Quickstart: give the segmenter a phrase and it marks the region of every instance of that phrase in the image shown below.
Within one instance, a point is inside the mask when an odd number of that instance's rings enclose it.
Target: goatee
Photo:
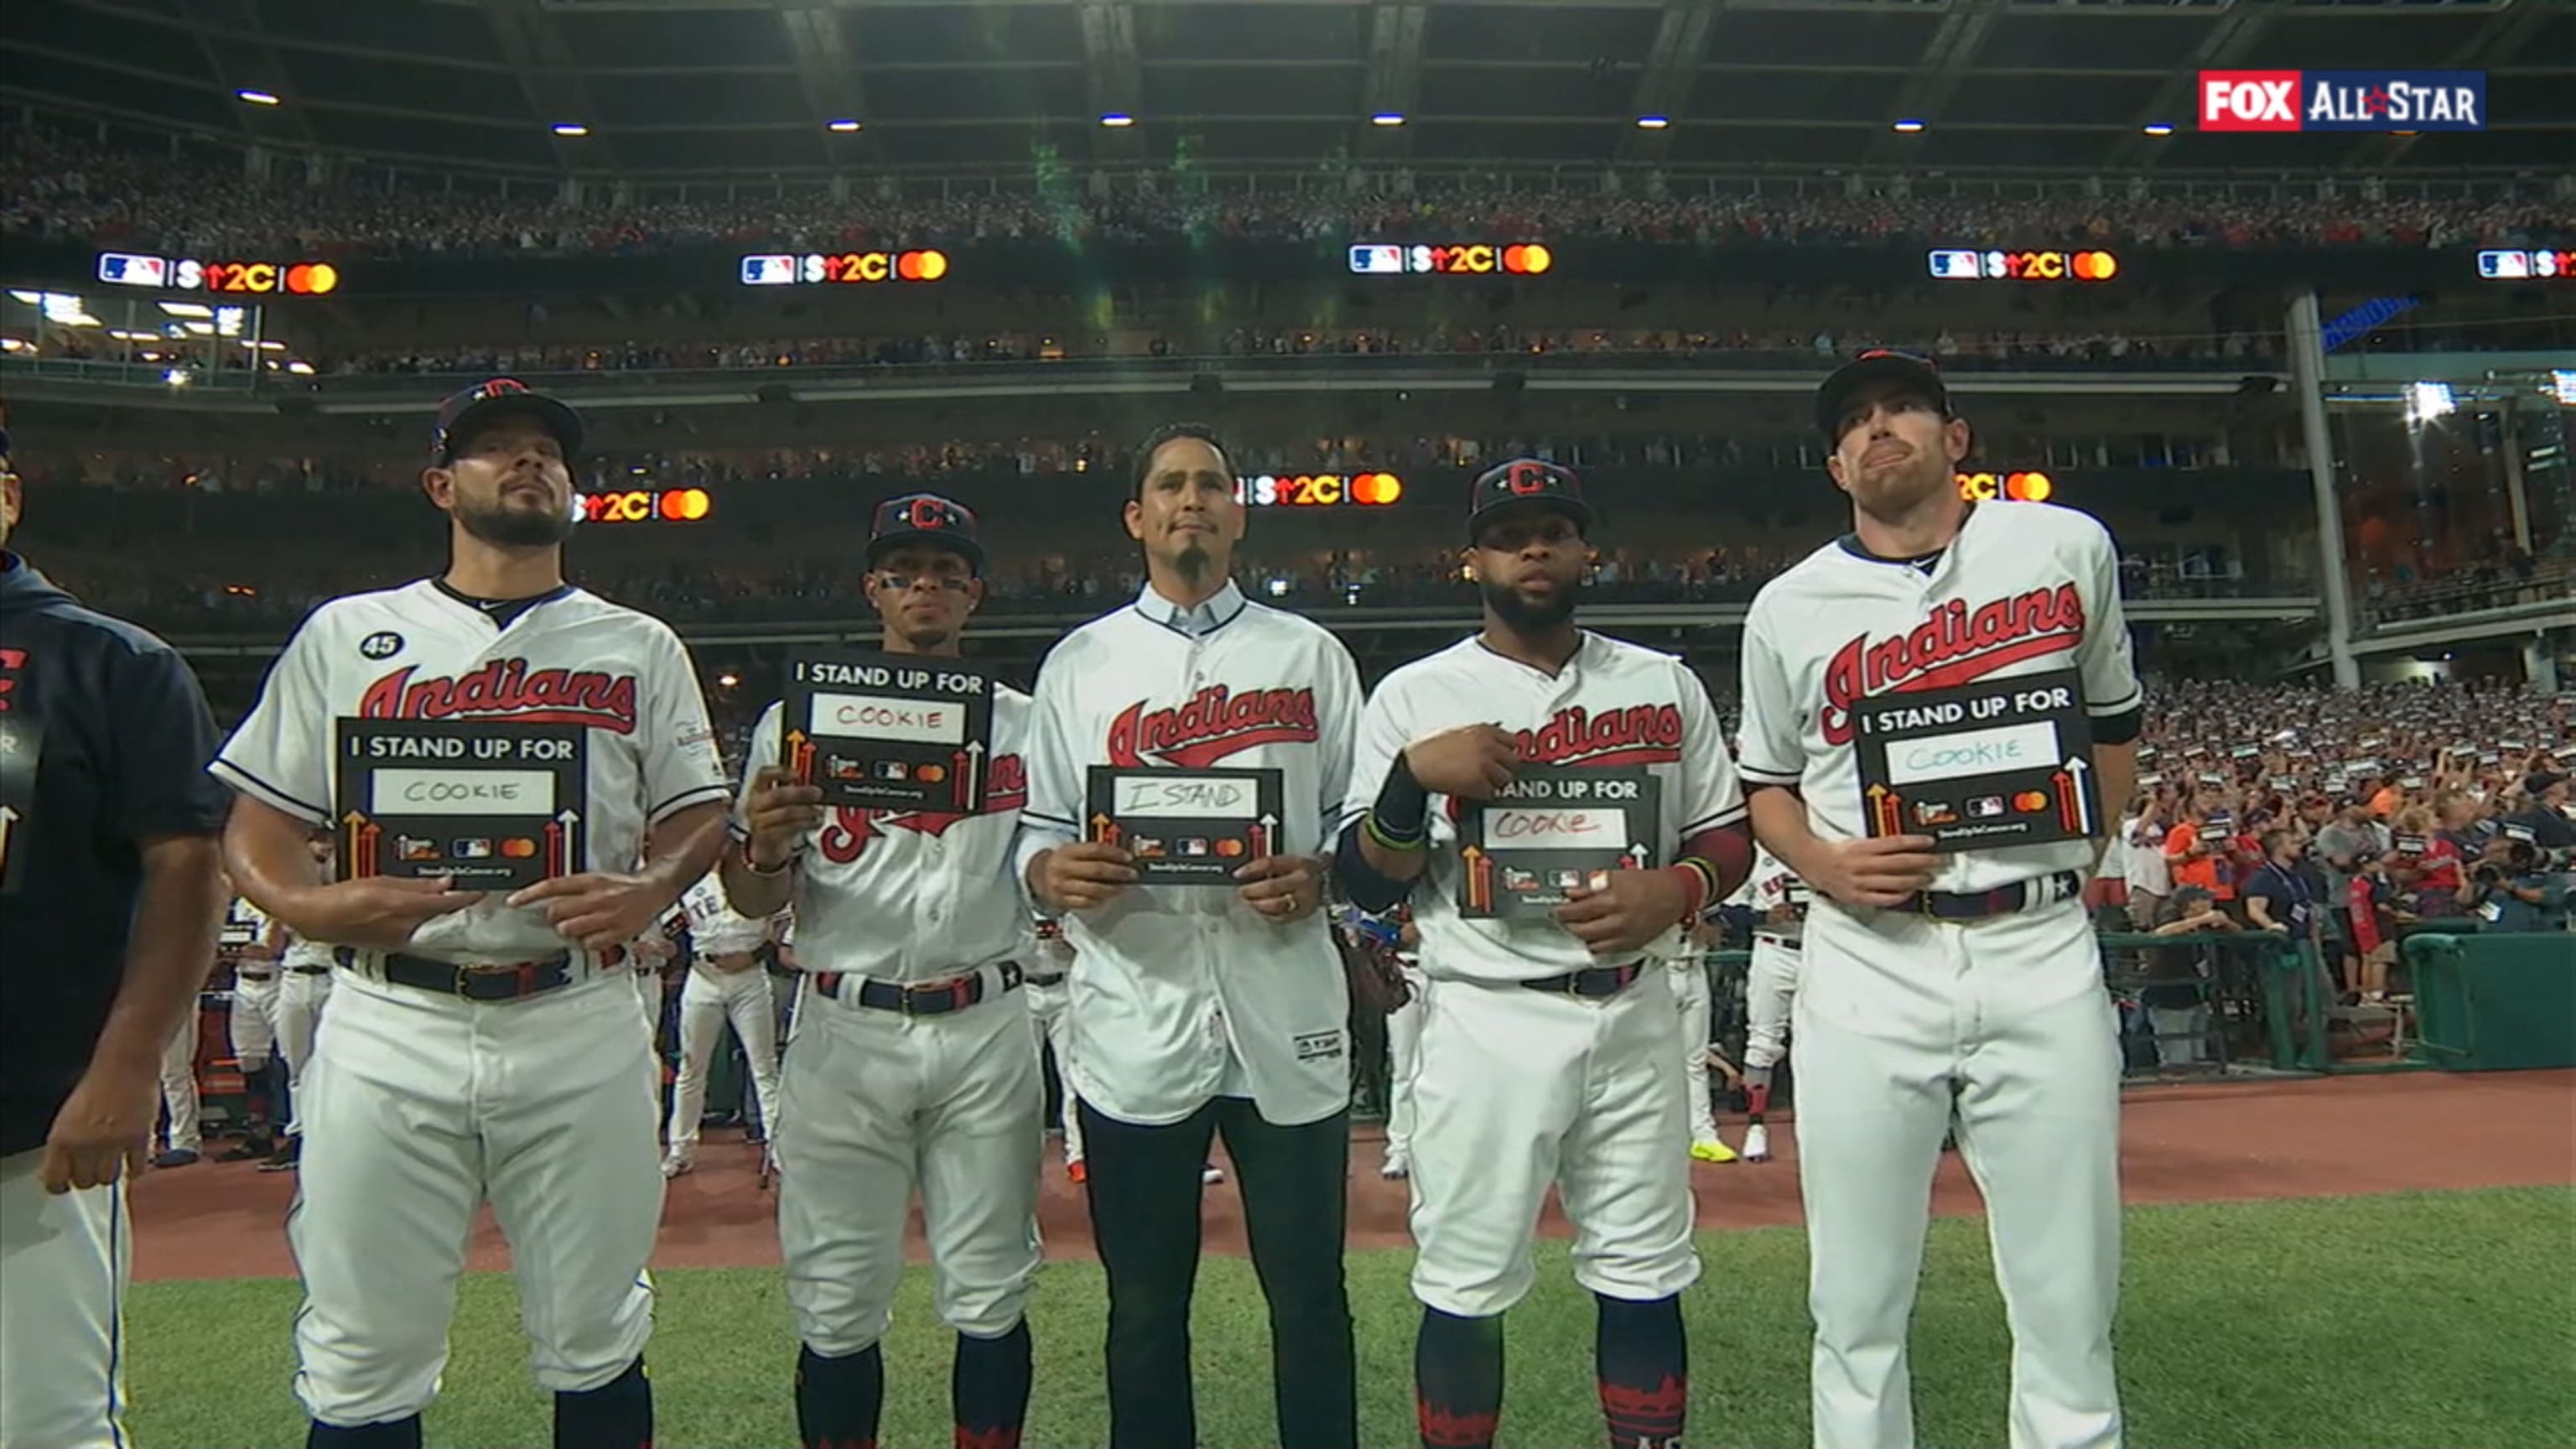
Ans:
[[[1203,577],[1211,565],[1212,559],[1207,550],[1201,544],[1187,544],[1175,557],[1174,564],[1182,574],[1194,580]]]
[[[1575,612],[1581,588],[1579,583],[1566,583],[1543,599],[1533,601],[1508,584],[1487,580],[1480,583],[1483,601],[1498,619],[1515,632],[1527,636],[1545,633],[1568,623]]]
[[[512,548],[537,548],[562,544],[574,527],[569,511],[557,511],[551,508],[523,508],[497,502],[491,505],[469,504],[460,498],[455,505],[455,518],[468,534],[492,546]]]

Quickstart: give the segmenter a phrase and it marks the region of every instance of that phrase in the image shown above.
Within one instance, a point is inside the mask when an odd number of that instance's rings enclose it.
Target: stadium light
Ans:
[[[590,132],[588,126],[578,123],[556,123],[551,128],[554,134],[558,136],[575,138],[587,136]]]
[[[2153,137],[2160,137],[2172,135],[2175,129],[2172,124],[2161,122],[2147,123],[2142,128],[2142,134]]]
[[[177,302],[163,301],[157,304],[168,315],[177,317],[203,319],[212,317],[213,312],[209,306],[190,302]]]
[[[281,98],[273,93],[246,88],[236,90],[237,98],[250,104],[272,107],[282,104]]]
[[[1100,118],[1100,125],[1106,128],[1124,128],[1133,126],[1135,121],[1133,116],[1125,113],[1105,113]]]
[[[830,121],[826,126],[829,131],[837,133],[854,133],[862,130],[862,123],[855,119],[843,118]]]
[[[1892,130],[1899,133],[1911,134],[1920,132],[1925,129],[1925,123],[1919,119],[1908,118],[1895,121],[1892,125]]]
[[[1669,118],[1662,115],[1645,115],[1637,118],[1635,124],[1641,130],[1660,130],[1668,128],[1670,124]]]
[[[1382,112],[1371,116],[1371,125],[1388,128],[1399,127],[1405,124],[1406,117],[1400,113]]]

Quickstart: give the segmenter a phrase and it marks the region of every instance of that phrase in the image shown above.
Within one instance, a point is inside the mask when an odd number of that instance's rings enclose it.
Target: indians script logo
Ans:
[[[1123,709],[1110,724],[1107,753],[1112,764],[1126,768],[1146,767],[1148,754],[1180,768],[1204,768],[1241,751],[1269,743],[1314,742],[1319,738],[1313,688],[1257,690],[1237,694],[1222,685],[1200,689],[1185,706],[1147,711],[1142,701]]]
[[[462,676],[415,679],[415,665],[388,672],[366,688],[358,712],[364,718],[458,719],[505,718],[514,722],[571,724],[632,734],[637,724],[637,681],[634,675],[611,675],[597,670],[531,669],[525,659],[496,660]]]
[[[19,674],[25,669],[29,653],[22,649],[0,648],[0,712],[5,712],[12,708],[11,694],[16,690]]]
[[[1524,763],[1550,765],[1581,764],[1591,766],[1616,767],[1674,763],[1679,761],[1683,727],[1678,706],[1644,704],[1593,714],[1578,706],[1560,709],[1549,723],[1535,731],[1521,730],[1514,735],[1519,759]]]
[[[979,817],[954,813],[923,811],[891,811],[859,807],[835,807],[819,835],[817,844],[827,860],[844,865],[856,860],[882,831],[901,829],[931,836],[943,836],[958,822]],[[986,816],[1023,809],[1028,792],[1023,758],[1015,753],[995,757],[987,784]]]
[[[1851,710],[1860,698],[1881,693],[1930,690],[1963,684],[2022,661],[2073,648],[2085,629],[2084,607],[2074,584],[2036,589],[1973,607],[1961,601],[1947,601],[1911,632],[1872,642],[1866,634],[1854,637],[1834,654],[1826,667],[1822,724],[1826,742],[1837,746],[1850,743],[1856,732]]]

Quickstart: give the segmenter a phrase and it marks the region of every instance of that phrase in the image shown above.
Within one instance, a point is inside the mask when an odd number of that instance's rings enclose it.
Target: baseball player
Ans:
[[[1410,1152],[1416,1118],[1413,1089],[1419,1066],[1423,982],[1419,962],[1420,931],[1401,910],[1383,919],[1353,910],[1350,923],[1363,942],[1394,963],[1394,972],[1402,984],[1401,997],[1386,1014],[1387,1066],[1383,1157],[1380,1175],[1391,1181],[1410,1177]]]
[[[192,996],[190,1010],[162,1046],[158,1070],[162,1116],[162,1149],[152,1158],[152,1166],[164,1169],[184,1167],[201,1161],[202,1137],[202,1099],[196,1071],[200,1037],[200,999]],[[204,975],[210,975],[214,962],[206,962]]]
[[[1820,1449],[1900,1449],[1914,1441],[1905,1351],[1936,1159],[1949,1126],[1985,1197],[2014,1347],[2009,1441],[2017,1449],[2094,1449],[2122,1438],[2110,1336],[2119,1269],[2118,1076],[2114,1015],[2081,892],[2095,864],[2104,811],[2084,799],[2082,777],[2095,777],[2099,801],[2122,802],[2133,791],[2140,704],[2110,538],[2091,517],[2045,504],[1963,502],[1953,478],[1971,437],[1930,362],[1873,350],[1832,373],[1815,398],[1832,480],[1853,499],[1853,530],[1763,587],[1745,626],[1740,764],[1762,843],[1817,893],[1806,918],[1791,1056],[1799,1087],[1801,1186],[1810,1237],[1813,1435]],[[2005,786],[1992,802],[1945,782],[1989,780],[2005,760],[2024,760],[2068,783],[2040,795],[2079,838],[1982,848],[1973,842],[2027,798]],[[1863,728],[1911,732],[1898,744],[1869,739]],[[1924,829],[1959,828],[1948,854]],[[1969,689],[1979,681],[2028,679],[2027,687]]]
[[[1754,1163],[1768,1162],[1771,1156],[1766,1118],[1775,1069],[1784,1054],[1788,1025],[1797,987],[1804,912],[1811,896],[1802,882],[1766,852],[1758,852],[1753,879],[1758,920],[1753,933],[1747,980],[1748,1033],[1742,1076],[1749,1100],[1743,1160]]]
[[[714,874],[692,886],[682,899],[694,952],[680,995],[679,1057],[661,1171],[666,1178],[692,1171],[705,1107],[708,1066],[728,1021],[747,1056],[764,1131],[775,1129],[779,1086],[776,1004],[759,950],[770,938],[771,920],[745,916],[731,908],[719,877]],[[763,1132],[746,1134],[756,1143]]]
[[[278,975],[284,948],[284,928],[261,913],[256,906],[237,896],[228,908],[223,928],[227,940],[218,953],[229,959],[233,970],[226,1033],[244,1088],[247,1127],[243,1141],[218,1156],[218,1161],[233,1162],[266,1159],[277,1151],[270,1086],[274,1069],[275,1015]]]
[[[1075,954],[1064,936],[1060,922],[1049,917],[1036,920],[1037,961],[1024,983],[1040,1052],[1052,1050],[1056,1065],[1061,1145],[1067,1176],[1078,1186],[1087,1180],[1076,1095],[1062,1065],[1070,1053],[1066,982]]]
[[[1679,659],[1582,630],[1574,622],[1593,516],[1574,473],[1552,464],[1518,459],[1479,475],[1472,488],[1465,560],[1484,597],[1481,634],[1390,673],[1371,694],[1361,726],[1339,866],[1354,903],[1380,911],[1408,894],[1421,935],[1422,1013],[1411,1164],[1414,1295],[1424,1304],[1416,1347],[1418,1425],[1425,1446],[1490,1445],[1502,1405],[1503,1315],[1532,1285],[1531,1237],[1551,1183],[1575,1229],[1575,1278],[1597,1298],[1597,1390],[1614,1445],[1679,1443],[1690,1379],[1679,1293],[1698,1278],[1680,1021],[1659,956],[1673,952],[1678,928],[1732,890],[1750,861],[1744,806],[1705,687]],[[1481,838],[1591,851],[1522,868]],[[1506,892],[1531,892],[1527,915],[1494,909]]]
[[[124,1185],[151,1153],[162,1051],[196,1009],[226,896],[217,847],[227,801],[202,769],[217,736],[199,685],[177,652],[147,632],[82,606],[14,552],[0,549],[0,1303],[0,1445],[68,1449],[124,1449],[122,1301],[131,1259]],[[0,432],[0,546],[21,516],[22,490]]]
[[[1713,1001],[1705,954],[1711,941],[1704,916],[1693,920],[1665,959],[1671,992],[1680,1016],[1686,1103],[1690,1128],[1689,1155],[1696,1160],[1722,1165],[1737,1159],[1718,1134],[1709,1087]]]
[[[874,1445],[885,1388],[881,1346],[902,1272],[908,1207],[918,1187],[936,1283],[934,1309],[956,1333],[951,1383],[956,1444],[1007,1449],[1019,1443],[1033,1372],[1025,1301],[1041,1257],[1035,1216],[1044,1096],[1021,984],[1036,960],[1029,913],[1014,881],[1013,852],[1026,786],[1027,695],[996,685],[984,811],[974,815],[822,806],[822,790],[767,762],[746,783],[736,814],[743,845],[723,862],[725,893],[745,915],[765,916],[793,903],[802,983],[773,1142],[779,1165],[779,1230],[801,1344],[793,1382],[804,1449]],[[922,493],[883,501],[874,513],[865,584],[889,654],[957,659],[966,622],[983,597],[984,554],[972,512],[946,498]],[[751,735],[754,761],[785,760],[786,708],[773,702]]]
[[[688,653],[665,624],[564,583],[561,550],[575,515],[570,472],[583,432],[571,409],[505,378],[456,394],[438,412],[423,489],[449,520],[451,562],[442,577],[323,603],[290,638],[253,708],[211,767],[236,793],[225,855],[242,892],[305,939],[345,949],[299,1111],[306,1144],[289,1235],[304,1281],[295,1390],[311,1416],[310,1449],[416,1445],[446,1357],[446,1329],[474,1213],[488,1199],[510,1245],[538,1383],[555,1394],[555,1443],[568,1449],[631,1449],[652,1439],[652,1400],[641,1357],[651,1327],[647,1263],[661,1207],[654,1056],[624,947],[662,918],[723,849],[726,788]],[[458,889],[455,869],[524,851],[545,877],[516,891]],[[474,836],[374,831],[366,821],[428,806],[473,811]],[[323,879],[307,840],[316,826],[344,830],[338,881]],[[460,768],[455,759],[542,762],[544,770]]]
[[[1208,1148],[1220,1132],[1239,1175],[1253,1258],[1271,1310],[1278,1442],[1314,1449],[1354,1445],[1357,1433],[1353,1338],[1343,1272],[1351,1063],[1348,982],[1322,906],[1325,853],[1339,822],[1361,689],[1348,651],[1314,622],[1248,601],[1227,575],[1246,517],[1229,459],[1205,427],[1174,424],[1147,437],[1124,522],[1143,550],[1147,579],[1135,602],[1073,630],[1048,656],[1037,679],[1019,867],[1035,908],[1061,917],[1072,945],[1069,1072],[1079,1099],[1091,1217],[1110,1292],[1106,1373],[1113,1449],[1185,1449],[1196,1441],[1188,1327]],[[1281,804],[1276,821],[1219,816],[1199,848],[1233,847],[1244,863],[1207,884],[1139,883],[1136,854],[1106,836],[1117,820],[1084,818],[1091,770],[1134,783],[1145,771],[1229,770]],[[1167,788],[1198,800],[1216,797],[1182,780]],[[1180,836],[1167,849],[1186,856],[1194,838]]]
[[[260,1168],[262,1172],[293,1170],[300,1164],[303,1138],[299,1095],[329,997],[336,957],[332,947],[287,929],[273,1008],[276,1056],[284,1072],[286,1119],[276,1151]],[[333,843],[328,836],[317,836],[311,844],[317,872],[327,875],[333,867]]]

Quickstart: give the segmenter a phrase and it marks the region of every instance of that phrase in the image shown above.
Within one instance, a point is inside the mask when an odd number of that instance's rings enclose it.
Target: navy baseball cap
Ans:
[[[584,431],[578,415],[564,402],[537,392],[514,379],[495,378],[451,396],[440,407],[432,432],[431,453],[433,464],[443,466],[453,461],[458,444],[471,438],[475,429],[497,416],[518,412],[537,418],[557,439],[568,462],[579,453]]]
[[[1815,422],[1829,445],[1838,443],[1841,436],[1839,424],[1852,394],[1868,383],[1884,381],[1898,382],[1927,396],[1945,417],[1952,413],[1946,387],[1936,367],[1928,358],[1892,349],[1880,348],[1863,351],[1834,371],[1819,388],[1815,402]]]
[[[1517,459],[1480,473],[1471,486],[1468,534],[1471,543],[1491,517],[1505,509],[1524,504],[1537,504],[1557,511],[1570,518],[1579,531],[1587,533],[1595,517],[1584,497],[1581,482],[1572,470],[1556,464],[1532,459]]]
[[[867,556],[871,568],[886,551],[908,542],[926,542],[949,548],[964,557],[978,577],[985,568],[985,554],[979,540],[977,519],[970,509],[945,497],[929,493],[916,493],[883,500],[875,510]]]

